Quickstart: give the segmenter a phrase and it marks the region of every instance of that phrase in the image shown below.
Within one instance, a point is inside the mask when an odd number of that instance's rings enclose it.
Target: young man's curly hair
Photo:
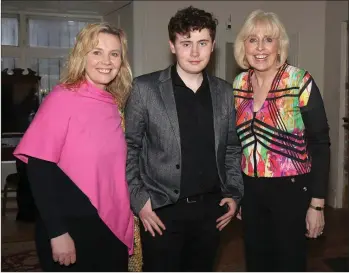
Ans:
[[[190,38],[190,32],[200,30],[207,28],[213,41],[215,40],[216,31],[216,27],[218,23],[218,21],[212,14],[200,9],[195,8],[191,6],[187,7],[187,8],[180,10],[171,18],[168,26],[169,38],[172,43],[175,43],[176,37],[176,33],[183,35],[189,35]]]

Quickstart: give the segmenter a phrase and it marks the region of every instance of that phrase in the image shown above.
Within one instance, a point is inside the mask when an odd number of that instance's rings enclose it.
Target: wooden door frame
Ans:
[[[342,117],[348,117],[348,109],[346,109],[346,102],[347,98],[346,89],[346,76],[348,68],[348,21],[343,21],[341,24],[341,36],[340,75],[340,95],[339,116],[338,155],[338,172],[336,189],[335,204],[335,208],[343,208],[343,201],[344,186],[346,178],[345,173],[345,161],[347,150],[345,142],[349,140],[345,140],[345,130],[343,126],[344,123]]]

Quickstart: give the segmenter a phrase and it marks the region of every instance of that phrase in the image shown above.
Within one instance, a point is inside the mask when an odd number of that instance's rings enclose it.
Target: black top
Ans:
[[[208,81],[206,73],[203,74],[203,81],[199,89],[195,92],[188,88],[179,76],[176,69],[176,65],[174,65],[171,70],[173,82],[173,86],[179,125],[180,132],[181,152],[182,163],[181,170],[181,181],[180,198],[182,198],[210,192],[220,192],[220,187],[219,178],[216,164],[215,143],[213,121],[213,112],[211,95]]]
[[[96,215],[97,211],[88,198],[64,172],[54,163],[30,157],[28,161],[27,171],[32,193],[36,203],[40,217],[44,223],[48,232],[50,239],[68,232],[65,222],[66,219],[72,217],[80,217]]]
[[[326,198],[328,183],[328,179],[330,171],[330,148],[329,127],[321,94],[315,82],[311,77],[308,84],[312,81],[312,87],[309,99],[307,105],[301,108],[301,113],[305,128],[305,133],[307,140],[307,145],[312,161],[310,187],[311,197],[316,198]],[[304,91],[306,84],[303,90]]]

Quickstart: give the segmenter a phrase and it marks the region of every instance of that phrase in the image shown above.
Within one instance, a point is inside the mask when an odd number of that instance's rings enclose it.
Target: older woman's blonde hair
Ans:
[[[61,78],[60,83],[70,88],[78,87],[85,79],[85,71],[86,55],[98,45],[98,33],[105,33],[117,36],[120,40],[121,44],[121,66],[118,74],[114,80],[107,85],[106,90],[112,94],[121,110],[123,109],[130,91],[132,83],[132,74],[127,55],[127,42],[126,35],[123,30],[114,27],[107,23],[103,22],[104,23],[97,23],[89,24],[82,29],[77,36],[74,46],[71,51]]]
[[[245,21],[236,38],[234,46],[234,55],[237,63],[241,68],[246,69],[250,68],[250,66],[246,59],[245,54],[245,47],[244,43],[247,38],[255,33],[257,26],[261,26],[265,28],[265,34],[273,38],[277,38],[279,42],[279,48],[278,67],[282,66],[286,61],[288,54],[289,43],[289,39],[286,30],[284,26],[281,22],[276,14],[271,12],[265,12],[261,10],[255,10],[249,15]]]

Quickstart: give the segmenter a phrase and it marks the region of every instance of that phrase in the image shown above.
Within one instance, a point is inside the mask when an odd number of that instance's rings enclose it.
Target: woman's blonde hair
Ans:
[[[120,108],[123,109],[130,91],[132,83],[132,74],[127,55],[127,41],[125,32],[121,29],[116,28],[107,23],[97,23],[89,24],[82,29],[77,36],[74,46],[71,51],[61,78],[60,83],[70,88],[78,87],[85,79],[85,71],[86,55],[98,45],[98,33],[105,33],[117,36],[120,40],[121,44],[121,65],[118,74],[114,80],[107,85],[106,90],[112,94]]]
[[[289,43],[289,39],[286,30],[284,26],[281,22],[276,14],[271,12],[265,12],[261,10],[255,10],[248,16],[238,34],[235,41],[234,48],[234,53],[235,59],[237,63],[241,68],[246,69],[250,68],[250,66],[246,59],[245,54],[245,47],[244,43],[247,38],[251,35],[253,35],[258,25],[262,25],[265,29],[266,35],[270,36],[279,40],[279,56],[278,60],[279,62],[278,67],[282,66],[286,61],[288,54]]]

